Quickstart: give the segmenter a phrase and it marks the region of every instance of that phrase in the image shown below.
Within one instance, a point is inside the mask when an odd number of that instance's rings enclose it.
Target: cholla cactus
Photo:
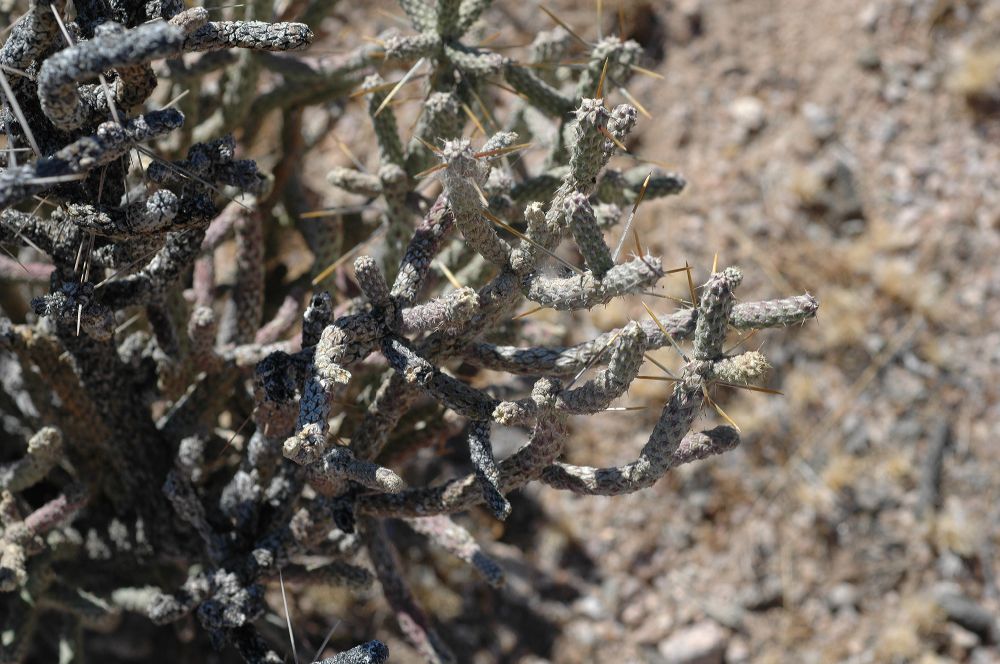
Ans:
[[[589,96],[608,80],[624,83],[639,52],[632,43],[607,38],[595,46],[579,79],[535,74],[512,59],[463,45],[460,40],[490,3],[480,0],[401,3],[419,33],[361,49],[330,71],[267,52],[304,49],[313,33],[302,23],[270,23],[270,2],[250,2],[243,20],[211,22],[203,9],[182,10],[180,2],[77,2],[73,18],[60,0],[33,0],[0,49],[8,152],[0,178],[0,243],[34,253],[28,278],[50,282],[25,311],[0,310],[0,373],[5,431],[27,441],[26,451],[4,443],[0,479],[0,661],[18,661],[47,646],[35,638],[42,619],[58,626],[60,657],[83,657],[88,630],[113,630],[130,613],[149,619],[123,639],[149,642],[159,626],[195,617],[213,645],[231,644],[248,663],[283,661],[256,621],[266,610],[264,587],[280,578],[365,590],[377,578],[406,638],[428,661],[456,661],[407,583],[386,520],[394,518],[476,570],[487,584],[502,585],[505,572],[450,515],[482,505],[498,520],[511,515],[510,493],[533,481],[584,494],[615,495],[651,486],[673,467],[736,447],[739,434],[729,426],[690,432],[714,382],[745,384],[759,379],[768,366],[760,353],[724,354],[727,332],[797,324],[814,316],[818,303],[807,294],[768,302],[736,303],[741,272],[731,267],[712,274],[688,309],[617,328],[576,346],[522,344],[513,314],[523,302],[560,311],[580,311],[655,289],[668,272],[660,258],[646,254],[622,258],[605,240],[623,218],[622,207],[683,189],[679,175],[607,168],[637,122],[636,109]],[[296,106],[342,96],[360,83],[376,131],[379,165],[375,172],[336,168],[329,182],[384,203],[377,216],[387,238],[377,256],[359,255],[353,262],[355,297],[317,291],[301,313],[302,292],[293,289],[265,324],[267,231],[304,190],[293,166],[307,148]],[[600,469],[562,463],[572,417],[603,412],[635,382],[646,352],[671,345],[685,360],[647,442],[632,461]],[[511,112],[510,129],[525,129],[529,112],[542,111],[559,123],[543,173],[510,167],[507,156],[525,147],[512,130],[498,130],[480,145],[462,137],[470,105],[499,76],[527,98]],[[389,103],[392,89],[370,70],[376,64],[423,59],[433,64],[424,110],[405,141]],[[407,460],[420,448],[458,433],[467,440],[468,473],[424,486]],[[240,158],[230,129],[253,130],[273,111],[280,115],[284,145],[272,180]],[[317,260],[316,283],[345,263],[345,229],[339,220],[301,229]],[[227,71],[214,99],[193,91],[174,108],[146,109],[159,77],[169,78],[174,94],[224,65]],[[521,427],[528,438],[514,454],[498,459],[491,440],[496,427]],[[494,390],[478,388],[455,373],[460,364],[514,376]],[[387,648],[373,640],[323,662],[385,662]],[[233,237],[235,284],[219,284],[213,251]],[[565,38],[548,34],[533,49],[538,57],[565,52]],[[274,88],[252,106],[246,102],[266,72],[274,72]],[[416,191],[428,176],[441,180],[432,201]],[[440,280],[450,264],[466,286]],[[324,2],[311,2],[305,14],[321,18]],[[563,245],[574,246],[581,260],[566,259]]]

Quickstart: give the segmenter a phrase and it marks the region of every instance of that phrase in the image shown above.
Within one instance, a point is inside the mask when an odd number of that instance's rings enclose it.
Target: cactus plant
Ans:
[[[634,44],[609,37],[594,46],[577,80],[537,74],[511,59],[460,41],[490,4],[483,0],[401,1],[417,33],[365,46],[332,70],[272,52],[304,49],[314,37],[303,23],[271,22],[271,2],[251,1],[238,21],[210,21],[206,10],[171,1],[76,2],[70,17],[62,0],[33,0],[0,49],[6,165],[0,173],[0,243],[31,258],[21,281],[49,287],[18,312],[16,296],[0,308],[0,375],[5,387],[0,499],[0,661],[22,661],[38,644],[42,616],[58,616],[60,649],[70,658],[86,654],[88,630],[112,630],[136,613],[159,626],[195,617],[214,645],[230,644],[248,662],[283,661],[259,627],[266,585],[298,577],[360,590],[378,580],[405,636],[429,662],[455,659],[407,583],[386,520],[397,519],[476,570],[487,584],[502,584],[504,571],[451,515],[483,505],[497,520],[511,515],[510,494],[532,481],[582,494],[617,495],[649,487],[675,466],[734,448],[740,438],[731,426],[690,432],[713,384],[757,381],[767,365],[760,353],[725,354],[727,332],[797,324],[814,316],[818,303],[806,294],[773,301],[736,303],[737,268],[714,271],[687,308],[613,329],[578,345],[523,345],[512,317],[523,302],[570,313],[654,290],[668,272],[660,258],[642,252],[623,260],[606,242],[628,204],[682,190],[678,175],[607,167],[638,121],[635,107],[590,97],[607,79],[625,82],[640,51]],[[343,219],[298,223],[316,261],[311,277],[354,274],[352,292],[315,291],[300,316],[301,290],[291,292],[265,323],[267,235],[280,216],[300,212],[291,199],[303,190],[293,164],[305,149],[300,106],[346,96],[356,86],[367,100],[377,142],[378,170],[334,169],[327,180],[341,189],[381,201],[377,223],[386,237],[376,255],[358,255],[348,270]],[[647,443],[630,462],[601,469],[561,462],[572,418],[603,412],[635,382],[647,351],[670,346],[685,358]],[[443,482],[413,485],[406,460],[435,437],[464,435],[469,472]],[[385,84],[374,68],[429,63],[425,105],[409,139],[403,140],[390,100],[397,84]],[[507,125],[476,141],[462,136],[472,111],[499,78],[521,94]],[[231,132],[243,126],[245,138],[276,112],[282,124],[283,153],[271,177],[243,158]],[[523,148],[529,112],[550,116],[557,138],[541,173],[511,167],[509,156]],[[498,459],[491,440],[498,426],[524,429],[527,439],[513,454]],[[323,662],[385,662],[386,647],[373,640]],[[214,252],[232,236],[236,279],[228,289],[218,282]],[[476,387],[456,371],[460,365],[510,375],[495,390]],[[149,108],[159,78],[169,82],[178,107]],[[199,94],[195,83],[224,66],[217,95]],[[534,50],[543,54],[567,47],[545,33]],[[307,17],[322,18],[325,2],[298,3]],[[266,75],[274,85],[255,104],[246,103]],[[451,265],[464,284],[448,285],[442,264]],[[430,199],[420,193],[429,177],[440,181]]]

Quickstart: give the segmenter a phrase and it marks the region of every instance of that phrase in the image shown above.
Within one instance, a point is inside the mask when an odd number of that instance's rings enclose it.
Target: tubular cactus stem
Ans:
[[[483,205],[481,186],[485,183],[487,172],[484,164],[476,158],[468,141],[447,142],[442,151],[442,158],[446,166],[444,173],[445,190],[457,225],[470,247],[496,266],[503,267],[509,263],[511,248],[497,233],[490,222],[482,213]]]
[[[154,111],[129,121],[123,127],[114,122],[106,122],[98,126],[94,135],[81,138],[50,156],[29,164],[0,172],[0,207],[13,205],[35,194],[43,192],[61,182],[70,182],[82,179],[76,177],[96,168],[109,164],[123,156],[136,144],[162,136],[179,127],[183,121],[183,116],[177,111],[169,109],[162,111]]]
[[[589,269],[598,279],[602,279],[614,265],[609,247],[604,240],[602,232],[598,225],[594,212],[586,196],[575,192],[564,201],[565,215],[569,220],[569,225],[575,241]]]
[[[487,420],[471,421],[468,434],[470,457],[475,470],[476,478],[483,492],[483,500],[496,518],[503,520],[510,514],[511,507],[509,502],[500,491],[500,473],[495,459],[490,440],[490,433],[491,423]]]
[[[612,268],[599,279],[589,272],[582,275],[555,279],[536,274],[528,277],[525,281],[524,296],[542,306],[560,310],[589,309],[599,304],[606,304],[616,297],[639,292],[654,285],[664,275],[658,258],[637,258],[627,263],[617,265]]]
[[[168,56],[179,51],[186,35],[182,30],[164,22],[155,22],[127,30],[122,26],[112,23],[102,24],[94,38],[63,50],[45,60],[38,74],[38,92],[42,109],[53,123],[65,130],[74,129],[84,124],[88,111],[77,91],[77,83],[90,78],[95,78],[104,71],[121,66],[143,64],[151,60]]]
[[[734,304],[733,291],[742,280],[742,274],[737,268],[726,268],[723,272],[714,274],[702,289],[699,305],[699,314],[694,333],[695,358],[701,360],[715,360],[720,358],[728,330],[730,315]]]
[[[463,357],[478,366],[517,374],[571,376],[588,366],[603,364],[610,340],[614,339],[622,330],[611,330],[589,341],[570,347],[521,347],[500,346],[484,343],[473,344],[465,350]],[[736,330],[752,330],[801,323],[814,317],[819,305],[813,296],[804,295],[779,300],[735,304],[731,313],[730,323]],[[672,314],[658,317],[659,324],[649,321],[640,322],[647,339],[647,349],[654,350],[671,345],[663,329],[676,341],[684,341],[693,338],[698,314],[697,310],[683,309]]]
[[[0,490],[7,490],[13,492],[19,492],[41,481],[53,466],[58,462],[62,449],[62,436],[58,429],[51,427],[46,427],[38,431],[29,441],[26,456],[20,460],[9,464],[0,465]]]

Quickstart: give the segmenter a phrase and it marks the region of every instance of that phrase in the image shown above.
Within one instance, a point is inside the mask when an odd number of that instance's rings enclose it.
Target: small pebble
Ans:
[[[723,664],[729,636],[725,630],[712,621],[703,621],[683,628],[659,643],[658,649],[666,664]]]

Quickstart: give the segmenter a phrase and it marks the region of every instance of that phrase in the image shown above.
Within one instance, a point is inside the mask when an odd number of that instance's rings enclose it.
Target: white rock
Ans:
[[[728,644],[725,660],[727,664],[743,664],[749,662],[751,658],[751,650],[749,644],[746,639],[740,638],[735,638]]]
[[[764,104],[758,98],[750,96],[736,98],[729,106],[729,113],[735,123],[748,132],[755,132],[760,130],[764,125],[766,120]]]
[[[803,105],[802,112],[808,124],[811,133],[818,141],[825,141],[830,139],[836,132],[836,121],[834,116],[828,109],[813,103],[808,102]]]
[[[839,583],[831,588],[827,596],[827,600],[831,608],[838,610],[847,610],[856,608],[859,602],[859,594],[857,589],[854,585],[847,583]]]
[[[723,664],[728,639],[728,635],[725,630],[712,621],[702,621],[678,631],[658,644],[658,649],[666,664]]]

